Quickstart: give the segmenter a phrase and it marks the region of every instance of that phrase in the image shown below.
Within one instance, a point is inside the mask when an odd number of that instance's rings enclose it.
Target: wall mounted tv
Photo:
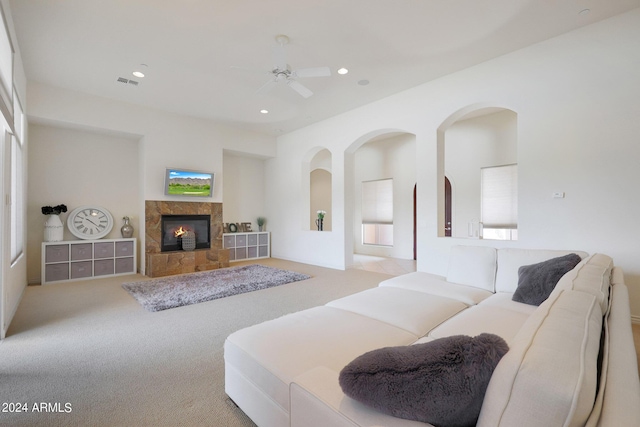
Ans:
[[[214,173],[210,172],[195,171],[177,168],[167,168],[165,176],[165,194],[173,196],[208,197],[212,196],[214,184]]]

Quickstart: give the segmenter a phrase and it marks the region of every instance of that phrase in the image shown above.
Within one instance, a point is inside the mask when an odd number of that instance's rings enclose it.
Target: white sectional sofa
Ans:
[[[240,330],[230,335],[225,342],[225,387],[228,395],[259,427],[424,426],[431,425],[385,415],[346,396],[338,383],[339,371],[356,357],[378,348],[416,344],[454,335],[474,336],[486,332],[502,337],[510,348],[495,368],[484,398],[477,426],[640,426],[640,383],[631,327],[628,293],[621,272],[607,255],[576,252],[583,259],[575,268],[562,277],[547,300],[538,306],[511,301],[518,284],[518,268],[573,252],[545,250],[499,249],[476,246],[455,246],[451,251],[447,277],[418,272],[386,280],[378,287],[333,301],[328,304],[288,315]]]

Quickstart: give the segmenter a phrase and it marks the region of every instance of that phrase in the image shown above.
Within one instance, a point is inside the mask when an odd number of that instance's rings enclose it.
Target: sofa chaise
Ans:
[[[477,425],[490,427],[503,426],[640,426],[640,382],[631,326],[628,292],[621,271],[607,255],[555,250],[499,249],[477,246],[455,246],[451,250],[446,278],[420,271],[382,281],[377,287],[330,302],[325,305],[294,313],[240,330],[230,335],[225,341],[225,389],[228,396],[260,427],[353,427],[358,426],[423,427],[431,424],[391,416],[346,396],[339,383],[340,370],[360,355],[380,348],[413,345],[459,335],[474,337],[484,333],[495,334],[508,344],[509,349],[496,365],[483,398]],[[520,267],[547,263],[572,253],[577,254],[579,263],[559,280],[547,298],[538,306],[514,301],[513,297],[518,288]]]

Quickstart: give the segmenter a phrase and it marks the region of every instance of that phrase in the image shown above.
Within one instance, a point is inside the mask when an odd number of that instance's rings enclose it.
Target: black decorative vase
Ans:
[[[323,231],[323,219],[320,219],[320,218],[316,220],[316,224],[318,231]]]

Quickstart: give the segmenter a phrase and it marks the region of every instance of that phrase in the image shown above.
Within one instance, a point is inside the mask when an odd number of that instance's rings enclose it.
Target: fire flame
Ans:
[[[188,231],[189,230],[185,229],[181,226],[174,232],[175,238],[180,237],[187,233]]]

